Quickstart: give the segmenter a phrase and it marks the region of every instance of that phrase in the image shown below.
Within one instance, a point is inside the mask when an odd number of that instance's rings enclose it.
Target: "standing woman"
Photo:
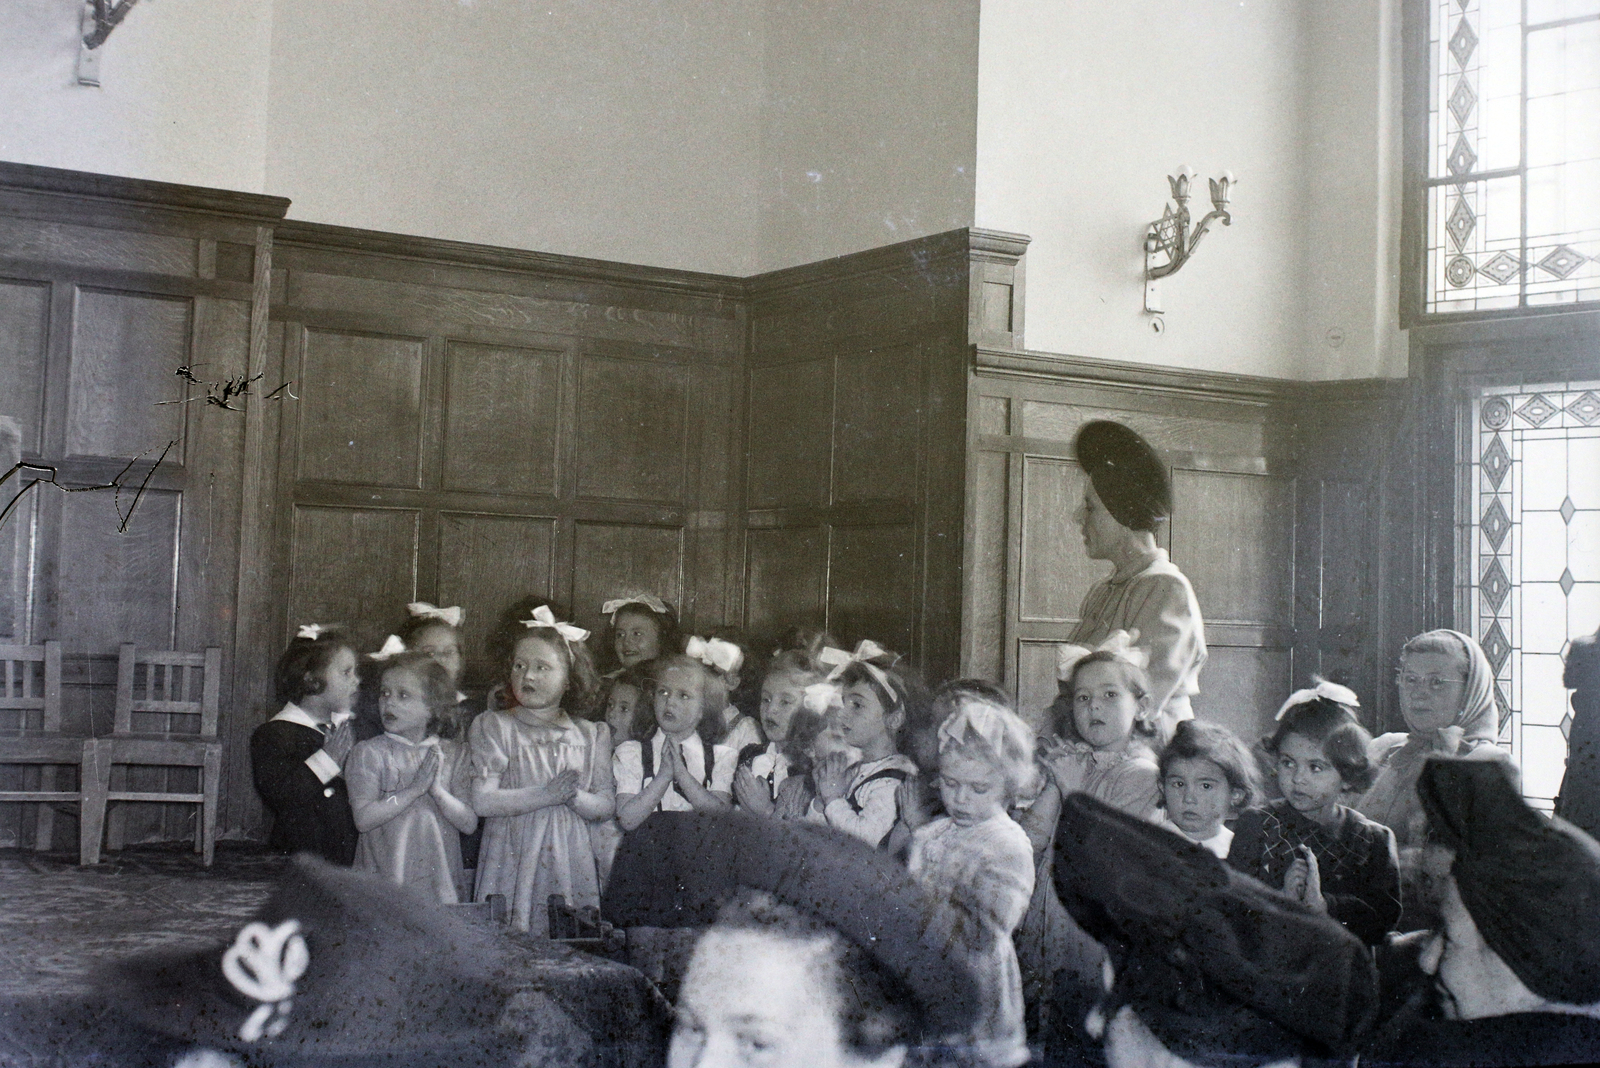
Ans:
[[[1120,423],[1098,420],[1083,425],[1075,440],[1075,455],[1086,477],[1083,502],[1075,515],[1088,557],[1113,564],[1112,575],[1092,587],[1084,599],[1078,624],[1067,641],[1094,649],[1119,629],[1134,635],[1134,643],[1148,652],[1149,699],[1162,744],[1170,737],[1178,722],[1193,717],[1189,699],[1198,692],[1198,677],[1207,657],[1203,620],[1191,584],[1156,543],[1154,531],[1171,513],[1171,491],[1165,469],[1152,447],[1136,432]]]

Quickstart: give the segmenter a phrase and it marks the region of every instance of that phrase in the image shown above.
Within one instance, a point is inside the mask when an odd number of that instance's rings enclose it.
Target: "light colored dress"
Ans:
[[[688,773],[713,793],[730,794],[737,761],[737,752],[722,745],[712,745],[711,774],[706,774],[705,747],[698,735],[691,735],[680,747]],[[616,792],[620,795],[638,795],[655,778],[655,774],[661,767],[661,750],[667,740],[665,734],[658,729],[650,741],[652,748],[651,774],[644,775],[642,744],[637,741],[628,741],[617,746],[613,764]],[[693,805],[672,785],[667,788],[657,810],[663,811],[693,811]]]
[[[415,888],[444,904],[456,904],[461,898],[462,868],[460,834],[430,794],[423,794],[383,824],[360,834],[353,866],[358,870],[373,872],[394,883]],[[450,793],[470,804],[470,762],[463,747],[455,742],[431,737],[418,744],[388,732],[353,746],[344,769],[352,807],[357,811],[409,785],[428,751],[437,747],[443,762],[444,780]]]
[[[909,869],[931,898],[951,906],[929,927],[929,937],[960,949],[970,961],[979,981],[981,1013],[966,1039],[983,1062],[997,1068],[1013,1068],[1027,1061],[1022,979],[1011,935],[1025,912],[1034,889],[1035,875],[1032,849],[1025,831],[1003,812],[983,822],[964,827],[947,817],[934,820],[914,832],[908,862]]]
[[[728,729],[720,744],[730,749],[737,755],[749,746],[758,744],[765,745],[766,741],[757,722],[753,717],[740,713],[735,706],[729,705],[724,711],[724,722],[728,724]]]
[[[601,885],[590,835],[590,824],[569,805],[558,805],[511,816],[485,817],[475,896],[481,902],[491,894],[505,894],[513,923],[519,930],[545,931],[549,895],[560,894],[574,907],[599,906]],[[513,711],[488,711],[475,718],[468,737],[475,775],[500,775],[500,789],[517,789],[543,785],[567,769],[578,771],[578,790],[614,797],[611,769],[611,734],[607,724],[573,719],[563,711],[548,712],[518,708]]]
[[[1136,645],[1149,653],[1148,676],[1151,706],[1160,710],[1162,740],[1169,739],[1177,723],[1193,717],[1191,699],[1198,691],[1198,677],[1208,655],[1201,612],[1190,582],[1169,558],[1165,550],[1158,549],[1148,566],[1123,580],[1106,579],[1094,585],[1085,596],[1080,612],[1080,620],[1067,641],[1094,649],[1118,630],[1137,631]]]

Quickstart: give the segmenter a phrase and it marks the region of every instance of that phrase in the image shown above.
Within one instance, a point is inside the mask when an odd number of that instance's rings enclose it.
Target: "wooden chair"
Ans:
[[[38,767],[39,775],[38,789],[0,790],[0,802],[36,803],[34,848],[43,852],[53,848],[55,806],[62,803],[81,803],[83,739],[61,734],[62,698],[60,642],[49,641],[37,646],[0,645],[0,765]],[[79,789],[58,789],[58,774],[65,765],[79,768]]]
[[[621,960],[626,948],[626,932],[601,919],[599,909],[594,906],[576,907],[569,904],[562,894],[551,894],[547,906],[550,939],[599,955]]]
[[[213,861],[221,772],[221,744],[217,737],[221,675],[221,650],[213,646],[200,653],[160,652],[139,653],[131,642],[120,645],[113,734],[84,742],[83,825],[80,862],[86,865],[98,863],[103,833],[111,850],[122,848],[122,823],[117,809],[108,811],[111,802],[126,801],[199,804],[200,810],[196,825],[195,848],[208,868]],[[199,790],[195,793],[111,788],[113,766],[174,767],[200,768]]]

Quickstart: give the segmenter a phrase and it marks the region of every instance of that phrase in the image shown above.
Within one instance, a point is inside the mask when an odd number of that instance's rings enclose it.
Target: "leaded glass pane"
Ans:
[[[1500,740],[1522,770],[1524,794],[1536,805],[1549,809],[1561,782],[1566,756],[1566,734],[1570,726],[1568,694],[1561,684],[1562,658],[1571,639],[1600,627],[1600,382],[1558,382],[1483,390],[1473,404],[1474,450],[1471,460],[1471,624],[1495,671],[1495,691],[1501,708]]]
[[[1521,0],[1434,0],[1430,5],[1430,84],[1427,252],[1424,303],[1427,312],[1475,311],[1600,301],[1600,120],[1600,0],[1546,0],[1529,3],[1526,21]]]

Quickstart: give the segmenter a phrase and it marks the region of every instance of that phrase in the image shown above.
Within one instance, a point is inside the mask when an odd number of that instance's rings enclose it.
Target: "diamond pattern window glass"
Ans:
[[[1427,215],[1423,310],[1427,313],[1494,311],[1600,301],[1600,143],[1600,0],[1430,0],[1428,145],[1424,203]]]
[[[1485,389],[1472,405],[1473,453],[1470,462],[1470,537],[1472,629],[1495,669],[1495,699],[1500,711],[1500,739],[1522,771],[1524,792],[1532,803],[1549,810],[1558,791],[1565,766],[1571,709],[1560,678],[1567,642],[1600,626],[1600,399],[1600,382],[1563,382]]]

